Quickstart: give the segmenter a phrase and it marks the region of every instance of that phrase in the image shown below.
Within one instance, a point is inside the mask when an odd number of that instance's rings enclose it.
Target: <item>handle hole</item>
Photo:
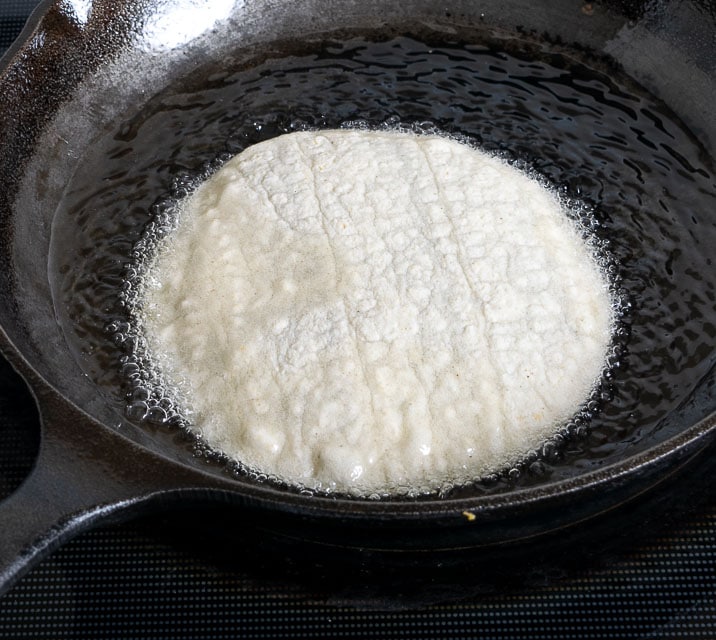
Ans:
[[[17,489],[29,474],[38,455],[40,439],[40,425],[38,411],[34,400],[22,379],[4,358],[0,357],[0,500],[5,499]]]

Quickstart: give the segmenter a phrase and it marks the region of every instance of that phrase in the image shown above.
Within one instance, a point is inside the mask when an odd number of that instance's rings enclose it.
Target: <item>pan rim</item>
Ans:
[[[226,480],[230,485],[229,489],[244,493],[239,489],[244,488],[247,496],[276,507],[283,505],[286,509],[299,508],[303,513],[363,517],[368,515],[378,518],[396,516],[406,519],[423,519],[450,515],[461,515],[465,512],[489,514],[506,508],[523,508],[536,504],[550,503],[578,493],[600,489],[606,485],[625,480],[637,471],[658,466],[661,461],[701,450],[716,433],[716,410],[681,432],[640,452],[602,467],[567,478],[498,493],[494,495],[481,495],[465,498],[434,498],[429,496],[408,500],[385,498],[374,500],[320,494],[305,496],[285,490],[271,484],[249,483],[201,470],[184,463],[179,464],[202,474]],[[57,0],[43,0],[28,20],[21,34],[0,59],[0,75],[4,75],[8,69],[27,47],[49,12],[62,4]],[[23,353],[11,340],[0,323],[0,351],[21,360],[23,367],[87,419],[144,449],[148,449],[94,418],[64,395],[32,366]],[[162,453],[151,449],[152,454],[166,458]]]

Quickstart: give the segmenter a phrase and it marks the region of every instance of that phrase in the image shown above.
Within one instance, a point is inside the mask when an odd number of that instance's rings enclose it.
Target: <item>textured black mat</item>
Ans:
[[[479,583],[482,576],[461,576],[467,590],[448,590],[450,603],[410,606],[403,598],[390,599],[391,583],[375,586],[382,596],[365,604],[337,592],[333,586],[293,572],[286,576],[271,563],[263,564],[240,549],[231,550],[231,528],[238,526],[216,514],[178,513],[156,515],[126,524],[108,526],[85,533],[57,551],[18,583],[0,602],[0,638],[149,638],[153,639],[212,638],[483,638],[506,639],[685,638],[716,639],[716,497],[714,493],[713,464],[706,460],[668,490],[673,494],[644,506],[629,530],[614,517],[611,549],[591,548],[588,554],[556,554],[551,574],[549,557],[540,556],[543,571],[527,585],[501,589],[499,579],[488,593],[470,595],[470,582]],[[20,378],[0,359],[0,499],[17,487],[32,465],[37,444],[37,414]],[[0,52],[16,37],[34,2],[0,0]],[[220,545],[214,531],[227,526]],[[370,597],[370,584],[362,592]],[[427,591],[436,586],[427,580]],[[240,535],[234,544],[242,547]]]

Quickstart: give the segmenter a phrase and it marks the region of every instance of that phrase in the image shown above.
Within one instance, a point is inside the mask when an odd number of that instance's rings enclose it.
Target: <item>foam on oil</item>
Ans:
[[[389,493],[404,485],[420,493],[467,482],[515,462],[558,430],[587,401],[603,371],[614,319],[608,281],[553,194],[506,163],[445,137],[394,130],[346,129],[288,134],[252,147],[225,165],[178,207],[178,226],[145,265],[135,304],[136,332],[142,336],[151,373],[179,398],[184,416],[210,445],[244,465],[321,492]]]

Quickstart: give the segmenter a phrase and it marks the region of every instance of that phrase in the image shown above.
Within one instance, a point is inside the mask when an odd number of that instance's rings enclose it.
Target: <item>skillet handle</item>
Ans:
[[[168,500],[204,487],[222,485],[221,481],[173,462],[142,448],[99,423],[63,398],[44,383],[30,367],[20,367],[22,373],[32,389],[40,410],[41,424],[41,440],[38,458],[28,478],[10,497],[0,503],[0,594],[4,593],[30,568],[66,540],[101,520],[126,517],[128,511],[154,504],[161,497]]]

